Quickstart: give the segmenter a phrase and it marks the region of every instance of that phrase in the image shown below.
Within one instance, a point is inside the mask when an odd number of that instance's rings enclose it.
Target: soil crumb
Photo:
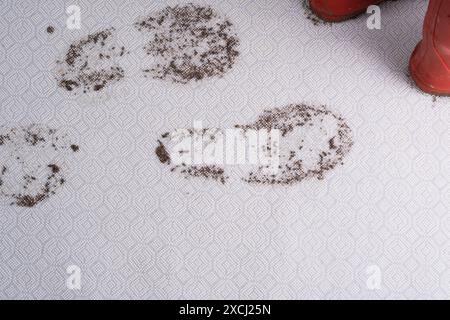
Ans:
[[[236,34],[233,30],[233,24],[228,20],[220,16],[215,10],[208,6],[200,6],[191,4],[169,7],[137,21],[134,25],[137,30],[145,34],[148,39],[144,49],[147,55],[152,58],[152,62],[142,70],[146,76],[156,79],[161,79],[183,84],[193,81],[197,81],[212,77],[221,77],[232,68],[239,55],[238,47],[239,41]]]
[[[71,148],[73,152],[78,152],[80,148],[78,145],[73,144],[69,147]]]
[[[114,36],[115,28],[109,28],[89,35],[71,44],[63,59],[57,61],[58,69],[57,82],[58,80],[58,86],[74,94],[101,91],[111,84],[119,81],[124,78],[125,74],[124,70],[118,65],[117,60],[124,55],[129,53],[124,47],[117,44]]]
[[[63,160],[66,156],[76,152],[68,140],[67,135],[59,134],[57,130],[42,125],[34,124],[29,126],[8,128],[0,127],[0,204],[6,204],[29,208],[34,207],[55,194],[60,187],[64,185],[66,181],[65,174],[65,161]]]

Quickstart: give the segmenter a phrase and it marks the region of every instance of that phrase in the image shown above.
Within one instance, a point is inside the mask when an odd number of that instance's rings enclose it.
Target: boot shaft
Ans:
[[[450,1],[446,0],[431,0],[429,6],[425,19],[423,34],[423,40],[425,45],[434,47],[445,62],[448,67],[450,63]]]
[[[428,10],[425,19],[423,31],[423,39],[417,46],[411,58],[409,67],[411,75],[418,86],[425,92],[438,95],[450,95],[450,0],[430,0]]]

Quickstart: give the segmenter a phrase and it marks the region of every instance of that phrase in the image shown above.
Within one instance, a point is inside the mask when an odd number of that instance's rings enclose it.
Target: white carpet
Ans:
[[[197,83],[184,85],[140,77],[140,60],[131,54],[122,62],[129,75],[103,92],[72,96],[56,86],[55,64],[71,42],[99,29],[114,26],[129,49],[140,50],[142,43],[132,26],[136,19],[160,8],[185,1],[80,1],[82,29],[70,30],[65,27],[66,9],[73,2],[1,0],[0,8],[0,125],[13,126],[40,123],[65,131],[81,147],[64,186],[58,193],[31,210],[7,205],[0,207],[0,298],[94,298],[207,299],[450,298],[450,100],[423,95],[411,83],[407,75],[408,57],[421,36],[422,22],[427,2],[422,0],[389,2],[382,6],[382,30],[369,30],[366,26],[367,15],[343,24],[314,24],[308,19],[301,0],[251,0],[205,1],[233,21],[240,39],[240,56],[235,66],[221,79],[207,79]],[[323,104],[346,119],[353,131],[355,145],[343,165],[328,173],[322,181],[305,181],[293,186],[257,186],[186,180],[161,165],[154,153],[158,136],[167,131],[192,127],[194,121],[202,121],[204,126],[227,128],[239,123],[252,122],[264,109],[284,106],[293,103]],[[81,290],[71,290],[66,285],[66,267],[76,265],[81,272]],[[53,35],[45,32],[49,25],[56,27]]]

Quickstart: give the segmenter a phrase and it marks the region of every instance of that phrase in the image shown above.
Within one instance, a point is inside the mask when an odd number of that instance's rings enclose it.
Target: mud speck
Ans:
[[[78,145],[72,144],[70,147],[73,152],[78,152],[80,148]]]

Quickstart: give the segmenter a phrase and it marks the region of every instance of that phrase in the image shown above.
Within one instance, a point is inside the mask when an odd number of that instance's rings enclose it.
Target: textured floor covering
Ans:
[[[312,24],[300,0],[251,0],[205,1],[233,20],[241,41],[241,56],[232,70],[223,78],[185,85],[140,78],[139,72],[140,59],[126,58],[123,63],[131,76],[100,93],[72,97],[58,87],[54,78],[54,63],[72,41],[99,29],[114,26],[129,48],[139,48],[141,39],[134,36],[132,24],[139,17],[177,1],[79,1],[82,17],[82,30],[68,30],[65,26],[67,2],[2,0],[0,6],[0,125],[9,126],[42,123],[66,130],[80,146],[77,163],[72,166],[65,187],[48,201],[32,209],[4,206],[0,207],[0,298],[195,298],[202,299],[219,298],[315,299],[323,298],[450,298],[450,99],[430,97],[417,91],[407,77],[407,65],[410,53],[419,40],[426,1],[399,1],[382,5],[382,30],[368,30],[365,16],[342,24]],[[205,126],[225,127],[255,119],[264,109],[302,102],[325,105],[346,118],[354,133],[355,146],[344,164],[321,181],[311,181],[288,187],[269,187],[205,183],[168,174],[153,153],[158,135],[174,128],[191,127],[194,120],[202,120]],[[81,290],[68,290],[66,268],[71,265],[79,266],[81,273]],[[46,30],[50,24],[56,31],[49,35]]]

